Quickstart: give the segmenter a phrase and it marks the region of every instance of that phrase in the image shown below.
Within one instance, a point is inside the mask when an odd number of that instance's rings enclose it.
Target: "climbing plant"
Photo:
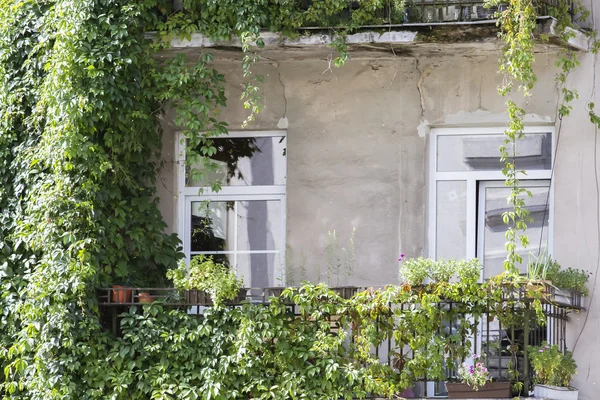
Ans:
[[[505,132],[505,140],[500,149],[501,161],[505,163],[503,170],[506,186],[512,189],[507,201],[512,208],[503,214],[504,223],[508,226],[506,234],[506,244],[507,256],[504,263],[505,270],[513,274],[518,273],[517,264],[521,264],[523,260],[517,251],[518,245],[527,248],[530,240],[526,232],[527,224],[530,219],[530,213],[526,206],[526,198],[532,196],[529,191],[520,186],[519,178],[525,176],[525,172],[518,169],[516,161],[518,154],[518,141],[524,138],[524,118],[527,112],[514,98],[515,93],[521,93],[525,99],[529,98],[537,79],[534,70],[537,18],[536,2],[532,0],[511,0],[506,2],[499,0],[486,0],[486,7],[497,7],[499,11],[495,14],[500,31],[499,35],[504,44],[503,53],[498,67],[505,80],[498,90],[500,95],[507,98],[508,126]],[[584,22],[590,14],[580,1],[558,0],[557,5],[551,8],[551,13],[557,20],[556,30],[559,34],[562,44],[556,64],[558,68],[556,79],[561,97],[557,113],[560,133],[563,118],[569,115],[572,109],[571,102],[578,98],[578,92],[566,86],[568,76],[579,64],[576,52],[568,48],[568,40],[575,36],[573,16]],[[587,33],[593,40],[592,51],[597,52],[598,43],[595,39],[595,31]],[[595,123],[593,104],[588,104],[590,111],[590,120]],[[540,39],[549,40],[544,34]],[[501,6],[506,3],[506,7]]]
[[[416,293],[398,289],[361,295],[348,306],[322,288],[305,287],[302,293],[290,292],[287,297],[307,307],[302,321],[284,315],[285,305],[276,302],[268,309],[249,306],[228,311],[219,307],[207,313],[204,320],[193,319],[180,310],[168,310],[158,305],[147,306],[142,315],[133,309],[123,318],[123,338],[115,338],[101,329],[95,288],[118,282],[144,286],[162,285],[166,270],[175,268],[181,256],[178,238],[164,233],[165,226],[157,206],[156,191],[162,137],[161,120],[167,109],[175,109],[175,121],[186,142],[186,159],[197,179],[216,166],[210,157],[217,151],[212,138],[227,133],[228,125],[219,118],[219,111],[227,105],[224,76],[216,69],[209,51],[192,60],[184,55],[156,57],[175,38],[185,38],[197,31],[213,40],[236,38],[242,44],[245,84],[243,96],[249,122],[260,109],[259,77],[251,70],[262,43],[259,34],[262,27],[294,37],[303,25],[327,26],[333,36],[331,60],[339,66],[349,57],[344,38],[362,25],[404,22],[404,1],[365,0],[350,14],[342,12],[355,4],[350,0],[316,0],[306,7],[294,0],[182,0],[182,10],[174,9],[171,1],[149,0],[0,0],[0,366],[0,394],[8,398],[23,399],[248,398],[330,398],[377,392],[389,394],[417,378],[428,365],[424,357],[413,363],[396,387],[391,368],[379,367],[367,357],[370,367],[366,371],[344,353],[343,335],[332,336],[324,323],[315,323],[315,317],[354,310],[360,318],[358,343],[364,347],[382,338],[367,325],[374,315],[390,316],[382,300],[401,300]],[[525,0],[510,1],[527,18],[502,20],[507,45],[506,72],[528,92],[535,80],[530,68],[532,4]],[[514,163],[507,162],[508,182],[512,185],[514,212],[507,215],[517,230],[523,228],[527,213],[519,199],[518,177]],[[476,299],[486,295],[477,289],[445,285],[442,294]],[[513,105],[510,142],[520,138],[522,109]],[[429,323],[440,323],[441,317],[426,307],[441,294],[426,291],[421,304],[434,317]],[[414,323],[402,328],[411,333],[427,315],[416,313]],[[508,142],[504,152],[506,161],[515,152]],[[455,344],[448,344],[456,356],[462,354]],[[509,264],[518,259],[512,246]],[[427,339],[421,339],[415,348],[422,348]],[[331,305],[320,304],[323,296]],[[279,380],[274,372],[284,371]]]

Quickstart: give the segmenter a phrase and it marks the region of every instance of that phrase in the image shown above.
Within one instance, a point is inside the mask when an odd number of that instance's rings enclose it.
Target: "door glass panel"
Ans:
[[[467,186],[466,181],[437,181],[436,240],[436,258],[442,258],[447,259],[451,258],[462,259],[466,258],[466,234],[467,198]]]
[[[483,224],[484,244],[483,254],[484,274],[484,280],[504,271],[504,261],[507,255],[505,247],[506,239],[505,235],[507,228],[503,221],[502,214],[512,208],[508,204],[507,199],[512,189],[505,187],[483,187],[484,193],[484,214],[479,218],[484,218]],[[549,214],[548,199],[549,186],[532,186],[528,187],[522,182],[523,187],[531,192],[533,197],[528,197],[525,193],[523,197],[527,208],[530,212],[531,221],[527,223],[527,229],[525,233],[529,238],[529,247],[525,249],[519,245],[517,251],[523,260],[522,264],[517,266],[523,274],[527,272],[527,264],[530,257],[540,255],[547,251]]]
[[[275,276],[282,276],[282,266],[280,262],[280,257],[279,253],[239,253],[237,256],[237,275],[242,278],[246,287],[262,288],[267,287],[280,286],[284,283],[276,281]]]
[[[281,201],[270,201],[258,200],[256,201],[242,201],[238,202],[237,211],[237,251],[244,251],[269,250],[275,250],[279,248],[277,239],[281,237]]]
[[[235,201],[191,201],[191,232],[190,255],[206,254],[213,257],[215,261],[234,268],[238,276],[244,280],[244,285],[255,287],[268,287],[282,284],[274,281],[275,277],[283,276],[283,269],[280,256],[281,246],[283,209],[281,200],[239,200]]]
[[[286,175],[286,137],[256,137],[240,138],[222,137],[211,139],[216,150],[215,154],[209,157],[218,166],[215,171],[205,169],[202,164],[196,164],[187,167],[186,180],[186,186],[193,187],[208,186],[212,183],[219,182],[224,186],[276,185],[285,185]],[[197,174],[189,171],[202,171],[202,178]]]
[[[440,135],[437,139],[437,171],[442,172],[468,171],[475,170],[502,170],[505,164],[500,161],[499,149],[504,143],[505,135],[475,135]],[[515,163],[518,170],[549,170],[551,166],[551,157],[552,145],[550,133],[532,133],[526,135],[520,142]]]
[[[235,224],[234,212],[235,202],[231,201],[203,202],[191,202],[191,239],[190,248],[192,252],[230,251],[234,250],[234,222]]]

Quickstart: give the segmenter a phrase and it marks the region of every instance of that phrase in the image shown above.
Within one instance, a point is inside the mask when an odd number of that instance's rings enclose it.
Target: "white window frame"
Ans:
[[[250,251],[201,252],[207,254],[257,254],[279,253],[279,268],[275,268],[274,275],[274,282],[285,282],[285,257],[286,235],[286,185],[222,186],[221,191],[215,192],[209,187],[186,187],[186,153],[185,149],[186,143],[185,136],[178,131],[176,144],[177,164],[177,188],[178,192],[177,209],[177,230],[179,237],[183,244],[183,252],[188,262],[193,254],[189,248],[191,227],[190,225],[191,203],[201,201],[234,201],[275,200],[281,203],[281,237],[277,238],[280,248],[279,250]],[[214,136],[218,137],[241,138],[274,137],[283,137],[287,139],[287,130],[282,130],[249,131],[230,131],[227,136]],[[287,161],[285,167],[286,184],[287,183]],[[237,265],[237,260],[235,256],[233,265]]]
[[[504,133],[506,127],[457,127],[445,128],[432,128],[429,137],[430,142],[429,149],[429,177],[427,230],[428,238],[428,256],[435,259],[436,255],[437,235],[436,229],[437,221],[437,181],[466,181],[467,188],[466,221],[466,258],[471,259],[478,256],[477,251],[478,244],[477,231],[478,224],[477,217],[477,201],[478,197],[477,186],[477,181],[505,181],[505,177],[500,170],[437,172],[437,144],[439,136],[462,135],[500,135]],[[520,182],[550,180],[550,185],[548,237],[548,252],[551,253],[553,245],[554,186],[551,179],[553,164],[550,170],[527,170],[525,176],[519,175]],[[554,125],[539,124],[524,127],[523,133],[549,133],[552,138],[551,160],[554,161],[555,143],[555,132]],[[499,148],[497,157],[500,157]]]

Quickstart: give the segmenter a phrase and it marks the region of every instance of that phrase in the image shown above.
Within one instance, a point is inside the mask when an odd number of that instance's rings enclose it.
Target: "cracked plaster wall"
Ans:
[[[466,56],[452,56],[450,50],[446,55],[422,57],[372,58],[351,59],[344,67],[328,70],[325,60],[284,60],[260,63],[256,70],[266,78],[261,90],[265,107],[250,129],[274,129],[288,127],[287,219],[287,257],[298,271],[302,264],[311,280],[324,279],[327,260],[324,252],[328,231],[337,230],[340,246],[346,247],[352,229],[356,228],[356,269],[348,284],[377,285],[397,282],[398,254],[403,253],[410,257],[426,255],[426,214],[427,150],[429,127],[460,124],[498,126],[506,120],[504,99],[500,98],[496,90],[501,78],[497,72],[498,52],[472,52]],[[540,83],[527,107],[531,120],[551,121],[555,113],[556,97],[553,54],[543,54],[536,67]],[[176,228],[174,170],[168,156],[173,153],[173,129],[167,122],[164,143],[165,163],[159,187],[161,209],[172,231]],[[222,62],[217,67],[226,76],[229,107],[221,115],[233,129],[239,128],[247,113],[238,101],[243,83],[239,64]]]

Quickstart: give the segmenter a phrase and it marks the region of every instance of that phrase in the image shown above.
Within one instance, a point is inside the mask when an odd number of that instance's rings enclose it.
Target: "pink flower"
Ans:
[[[477,363],[477,367],[481,367],[482,366],[481,363]]]
[[[545,351],[543,349],[539,349],[538,352],[542,353]]]

